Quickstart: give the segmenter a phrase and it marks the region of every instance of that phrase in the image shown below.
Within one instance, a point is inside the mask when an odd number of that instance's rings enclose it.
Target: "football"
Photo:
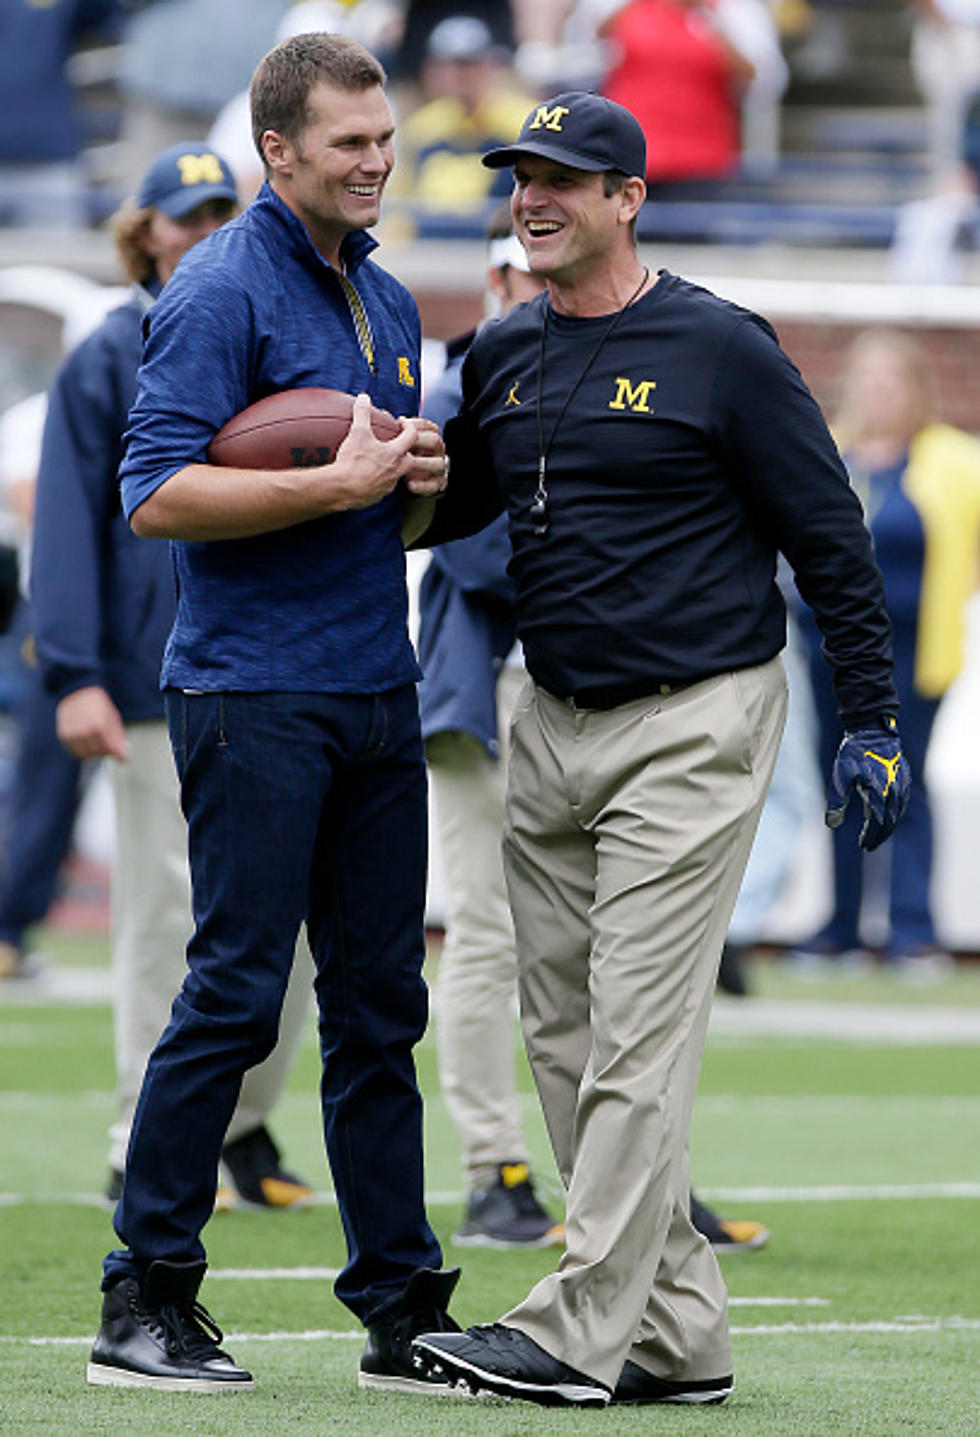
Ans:
[[[258,401],[227,421],[215,435],[208,446],[207,457],[211,463],[229,467],[253,469],[281,469],[318,466],[332,462],[350,427],[354,396],[337,390],[310,387],[278,392]],[[389,440],[399,433],[399,425],[391,413],[372,407],[371,426],[377,439]]]

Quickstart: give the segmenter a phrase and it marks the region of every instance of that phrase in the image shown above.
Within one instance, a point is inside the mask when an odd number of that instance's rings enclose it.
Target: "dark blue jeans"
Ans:
[[[107,1283],[123,1273],[141,1273],[152,1260],[195,1261],[205,1256],[199,1235],[212,1210],[219,1154],[244,1071],[272,1049],[299,925],[306,920],[315,961],[322,1069],[321,1098],[325,1141],[348,1247],[348,1261],[334,1290],[363,1322],[399,1296],[413,1270],[441,1267],[441,1251],[426,1219],[423,1198],[421,1106],[412,1053],[427,1020],[427,993],[421,977],[426,849],[426,783],[414,686],[374,696],[355,695],[167,692],[167,714],[188,825],[195,927],[187,952],[189,971],[166,1028],[148,1064],[135,1117],[115,1227],[128,1250],[110,1253],[104,1265]]]
[[[46,917],[56,896],[61,868],[69,849],[82,788],[82,765],[60,745],[56,730],[56,700],[45,690],[40,669],[18,661],[17,723],[19,732],[13,780],[0,835],[5,844],[0,885],[0,939],[19,948],[24,944],[26,930]],[[30,607],[21,603],[11,635],[18,646],[31,632]]]
[[[931,899],[933,825],[925,772],[928,747],[940,700],[919,695],[914,683],[915,633],[895,624],[893,641],[895,682],[900,704],[898,720],[903,750],[911,768],[912,787],[908,808],[885,846],[866,856],[856,843],[863,815],[861,800],[853,796],[844,822],[832,835],[834,904],[830,918],[816,939],[842,950],[861,947],[860,920],[866,886],[876,876],[887,881],[889,930],[885,956],[896,957],[936,945]],[[810,619],[808,629],[811,645],[811,678],[818,721],[821,768],[828,777],[842,734],[829,665],[821,653],[815,624]]]

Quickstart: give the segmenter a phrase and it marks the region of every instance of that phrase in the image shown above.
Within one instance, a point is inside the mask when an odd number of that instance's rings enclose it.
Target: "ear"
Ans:
[[[285,137],[275,130],[269,129],[262,134],[262,148],[266,164],[269,170],[274,173],[289,176],[295,156],[294,147]]]
[[[638,213],[646,197],[647,190],[644,180],[636,176],[631,176],[625,180],[619,193],[620,205],[620,222],[627,226],[631,223]]]
[[[492,295],[501,303],[508,298],[508,287],[504,273],[497,266],[489,266],[486,274],[487,286]]]

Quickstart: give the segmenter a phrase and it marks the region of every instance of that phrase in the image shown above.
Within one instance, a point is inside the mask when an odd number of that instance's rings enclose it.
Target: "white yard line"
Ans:
[[[731,1326],[731,1336],[814,1335],[852,1333],[920,1334],[924,1332],[951,1332],[980,1330],[980,1319],[970,1319],[959,1317],[923,1317],[911,1320],[896,1319],[891,1321],[875,1320],[859,1322],[831,1321],[808,1324],[789,1323],[746,1326]]]
[[[868,1333],[872,1334],[916,1335],[924,1332],[939,1333],[971,1332],[980,1330],[980,1320],[956,1316],[944,1317],[922,1315],[918,1317],[859,1321],[828,1321],[809,1323],[758,1324],[749,1326],[732,1326],[731,1331],[733,1337],[770,1336],[813,1336]],[[225,1337],[227,1344],[262,1343],[310,1343],[324,1341],[364,1341],[364,1332],[360,1330],[350,1331],[317,1329],[304,1331],[248,1332],[228,1332]],[[0,1336],[0,1345],[87,1347],[92,1344],[92,1334],[81,1336]]]
[[[915,1184],[845,1185],[796,1187],[770,1186],[735,1187],[699,1187],[698,1191],[703,1197],[728,1203],[756,1202],[779,1203],[866,1201],[902,1201],[912,1199],[980,1199],[980,1182],[956,1181]],[[61,1204],[88,1207],[107,1207],[104,1197],[95,1193],[50,1192],[39,1195],[0,1192],[0,1207]],[[426,1200],[429,1205],[461,1204],[465,1195],[461,1189],[427,1191]],[[336,1206],[336,1198],[330,1191],[314,1193],[314,1205]]]
[[[734,1188],[722,1187],[699,1187],[698,1191],[703,1197],[725,1202],[771,1202],[775,1203],[860,1201],[899,1201],[911,1199],[980,1199],[980,1182],[967,1182],[861,1185],[837,1185],[798,1187],[759,1186]]]
[[[972,1009],[842,1001],[832,1002],[748,998],[715,1002],[711,1013],[710,1030],[713,1035],[728,1037],[781,1037],[822,1038],[854,1043],[905,1045],[958,1043],[972,1045],[980,1042],[980,1009]]]
[[[879,1002],[823,1001],[802,997],[790,1000],[752,998],[732,999],[722,995],[712,1008],[711,1031],[721,1037],[765,1036],[823,1038],[880,1044],[980,1043],[980,1008],[971,1008]],[[69,1003],[74,1006],[110,1004],[112,996],[111,970],[107,967],[62,967],[52,964],[35,980],[0,983],[0,1015],[6,1005],[30,1006]],[[18,1018],[12,1041],[24,1043],[27,1037],[19,1030],[25,1020]]]
[[[208,1280],[294,1280],[307,1281],[322,1280],[333,1281],[339,1276],[341,1269],[302,1266],[291,1268],[248,1268],[208,1269]]]

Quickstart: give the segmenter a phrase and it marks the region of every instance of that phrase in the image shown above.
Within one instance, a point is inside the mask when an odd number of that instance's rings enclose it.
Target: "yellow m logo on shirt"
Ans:
[[[398,372],[398,382],[408,387],[415,388],[415,378],[412,372],[409,359],[405,356],[397,356]]]
[[[225,179],[221,164],[216,155],[212,153],[197,154],[188,153],[178,157],[177,162],[181,177],[181,184],[188,186],[203,184],[222,184]]]
[[[534,119],[528,128],[532,130],[544,128],[561,133],[563,117],[569,113],[568,107],[556,105],[549,109],[546,105],[542,105],[537,108]]]
[[[656,380],[642,380],[635,384],[628,378],[617,377],[615,381],[616,387],[615,398],[608,404],[610,409],[622,411],[628,409],[635,413],[652,413],[649,402],[650,393],[656,388]]]

